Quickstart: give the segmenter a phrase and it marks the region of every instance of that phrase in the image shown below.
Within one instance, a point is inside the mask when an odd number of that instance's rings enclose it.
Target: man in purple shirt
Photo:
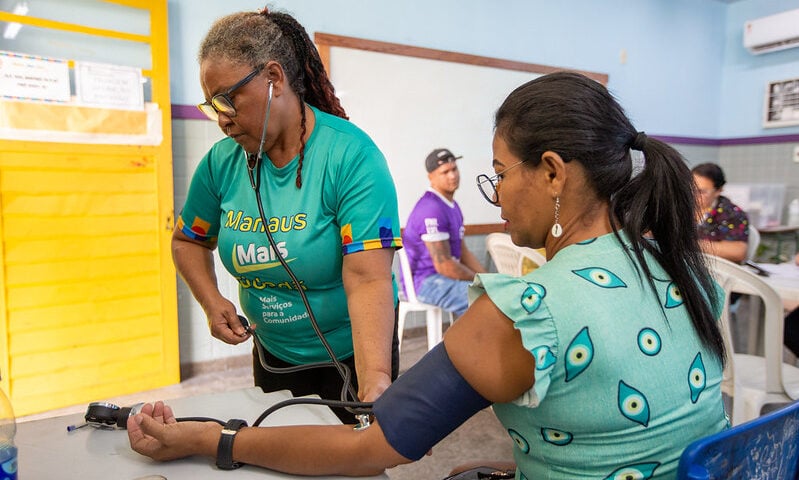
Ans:
[[[423,302],[437,305],[459,317],[468,308],[467,290],[475,274],[487,271],[465,244],[463,214],[454,199],[454,193],[459,188],[460,176],[456,162],[457,158],[449,149],[439,148],[432,151],[426,158],[426,166],[430,187],[416,204],[410,214],[403,233],[403,242],[414,278],[414,284],[418,299]]]

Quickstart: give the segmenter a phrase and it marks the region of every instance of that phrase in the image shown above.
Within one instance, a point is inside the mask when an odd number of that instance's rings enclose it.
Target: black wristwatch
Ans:
[[[235,437],[239,430],[243,427],[247,426],[247,421],[240,419],[230,419],[225,425],[221,433],[217,450],[216,465],[219,469],[226,470],[231,470],[239,468],[245,464],[241,462],[234,462],[232,458],[232,450]]]

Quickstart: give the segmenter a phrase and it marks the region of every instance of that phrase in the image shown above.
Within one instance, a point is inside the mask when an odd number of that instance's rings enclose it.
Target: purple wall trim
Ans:
[[[791,134],[787,135],[764,136],[758,137],[747,137],[720,139],[714,139],[690,137],[665,136],[653,135],[653,137],[670,144],[694,145],[705,146],[721,146],[744,145],[769,144],[774,143],[788,143],[799,142],[799,134]]]
[[[736,138],[722,139],[720,145],[724,146],[735,145],[749,145],[758,144],[781,143],[788,143],[799,142],[799,134],[788,134],[786,135],[765,136],[759,137]]]
[[[177,119],[208,120],[208,118],[194,105],[181,105],[171,104],[171,109],[172,119]]]
[[[688,137],[653,135],[653,137],[665,142],[673,144],[708,146],[752,145],[758,144],[799,142],[799,134],[784,135],[719,139]],[[199,111],[194,105],[171,105],[172,119],[208,120],[206,116]]]
[[[653,135],[651,136],[666,143],[673,144],[691,145],[712,146],[720,146],[720,140],[704,138],[692,137],[663,136],[663,135]]]

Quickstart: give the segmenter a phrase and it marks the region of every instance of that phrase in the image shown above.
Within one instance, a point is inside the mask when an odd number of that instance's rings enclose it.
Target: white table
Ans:
[[[769,276],[761,278],[776,290],[783,302],[786,309],[790,310],[799,305],[799,266],[792,262],[779,263],[781,264],[758,263],[757,265],[764,270],[769,273]]]
[[[785,262],[780,264],[762,263],[755,263],[756,266],[768,273],[768,276],[759,275],[761,279],[775,290],[782,301],[783,307],[787,312],[799,306],[799,267],[793,262]],[[758,296],[753,296],[750,301],[750,313],[746,352],[751,354],[762,355],[763,351],[762,341],[763,335],[760,318],[762,305]],[[736,292],[746,294],[755,293],[747,290],[736,290]],[[758,273],[749,266],[744,266],[749,270]]]
[[[19,464],[20,478],[27,480],[47,480],[59,478],[79,478],[83,480],[132,480],[158,474],[169,480],[193,480],[227,478],[238,480],[255,479],[263,480],[303,478],[247,465],[232,472],[219,471],[215,466],[213,459],[206,457],[194,457],[168,462],[156,462],[131,450],[126,430],[101,430],[90,426],[67,433],[67,426],[83,424],[83,413],[69,415],[19,423],[15,440],[19,450]],[[291,398],[290,392],[284,391],[265,394],[257,386],[228,392],[202,395],[171,400],[167,402],[173,409],[176,417],[210,417],[225,421],[231,418],[242,418],[252,424],[265,409],[277,402]],[[314,405],[294,405],[279,409],[268,416],[261,425],[326,424],[340,424],[339,420],[327,407]],[[389,477],[385,475],[368,478],[385,480]],[[343,480],[348,477],[313,477]]]

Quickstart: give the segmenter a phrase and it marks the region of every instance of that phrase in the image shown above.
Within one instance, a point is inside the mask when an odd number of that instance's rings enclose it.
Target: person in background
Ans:
[[[431,186],[417,202],[410,214],[403,232],[403,245],[406,250],[418,299],[423,302],[436,305],[460,317],[468,307],[468,287],[476,273],[485,272],[485,268],[468,248],[464,239],[465,228],[462,211],[453,196],[459,187],[460,175],[456,161],[461,158],[445,148],[436,148],[426,158],[425,164]]]
[[[285,368],[332,360],[309,322],[311,311],[337,359],[351,370],[358,398],[373,402],[397,376],[396,291],[391,269],[395,248],[401,247],[396,192],[385,158],[369,137],[347,120],[315,48],[303,27],[289,14],[264,10],[231,14],[215,21],[199,48],[200,80],[206,101],[198,106],[227,135],[206,153],[195,172],[172,241],[173,259],[178,271],[205,312],[212,336],[233,345],[251,338],[238,318],[236,306],[219,292],[214,271],[212,251],[219,247],[221,261],[238,282],[241,307],[264,351],[267,366]],[[343,382],[337,368],[318,368],[291,373],[267,372],[253,349],[254,383],[265,391],[288,389],[296,396],[312,394],[340,401]],[[335,410],[343,422],[354,422],[354,416],[341,408]],[[297,282],[288,274],[288,264]]]
[[[722,195],[723,187],[726,182],[724,172],[718,165],[711,163],[704,163],[693,167],[692,171],[698,197],[698,202],[701,210],[698,224],[701,248],[706,253],[718,256],[737,263],[746,261],[749,230],[749,222],[746,213],[726,197]]]
[[[375,423],[363,430],[342,426],[243,427],[232,446],[233,459],[297,475],[376,475],[388,467],[422,458],[435,444],[472,415],[491,404],[514,444],[515,478],[543,479],[612,478],[673,478],[683,449],[691,442],[728,428],[720,388],[725,350],[718,324],[724,295],[710,275],[701,252],[694,218],[684,213],[696,209],[690,171],[681,155],[668,145],[636,130],[605,86],[577,73],[559,72],[538,77],[512,91],[496,113],[493,146],[493,175],[480,175],[477,182],[488,201],[498,206],[515,244],[535,248],[546,247],[548,262],[524,277],[478,273],[470,294],[474,299],[466,313],[446,331],[443,341],[395,381],[374,404]],[[161,402],[146,405],[126,425],[133,450],[161,461],[193,455],[216,456],[222,427],[216,422],[177,422],[170,408]],[[633,177],[630,149],[643,151],[645,167]]]

